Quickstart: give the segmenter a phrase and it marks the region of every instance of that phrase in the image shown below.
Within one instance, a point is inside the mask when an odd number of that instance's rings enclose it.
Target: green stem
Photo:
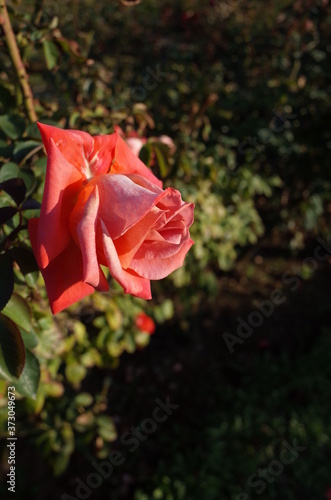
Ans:
[[[37,122],[37,117],[34,106],[31,88],[28,80],[28,76],[19,51],[8,13],[5,0],[0,0],[0,25],[3,30],[11,59],[17,75],[23,93],[24,101],[27,113],[30,122]]]

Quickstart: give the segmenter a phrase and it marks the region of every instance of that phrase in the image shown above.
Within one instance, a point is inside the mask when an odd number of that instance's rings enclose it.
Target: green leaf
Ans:
[[[35,332],[31,329],[28,333],[23,330],[21,331],[21,335],[26,349],[34,349],[39,343],[39,339]]]
[[[26,140],[28,141],[24,141],[16,142],[15,145],[13,153],[14,153],[14,159],[17,163],[18,162],[22,161],[25,156],[28,155],[31,151],[40,146],[40,141],[30,140]]]
[[[19,330],[15,323],[4,315],[0,314],[0,375],[6,379],[11,380],[16,377],[19,377],[22,373],[25,362],[25,347]]]
[[[12,153],[13,147],[7,143],[7,141],[0,139],[0,156],[2,156],[8,158],[10,157]]]
[[[12,258],[18,265],[28,285],[32,287],[35,286],[39,276],[39,271],[37,263],[33,253],[29,249],[22,247],[17,247],[9,250],[9,254]]]
[[[96,418],[96,419],[98,427],[98,432],[101,437],[107,442],[111,442],[117,439],[117,431],[112,418],[110,416],[106,415],[101,415]]]
[[[41,203],[36,200],[32,199],[26,199],[23,203],[21,207],[21,210],[40,210],[41,206]]]
[[[13,267],[11,259],[8,254],[0,255],[0,311],[3,309],[9,300],[13,292],[14,282],[14,276]]]
[[[86,407],[92,405],[94,400],[93,399],[92,395],[86,392],[80,392],[75,398],[75,404],[78,406],[82,406]]]
[[[170,299],[166,299],[162,302],[161,306],[163,314],[163,318],[167,320],[171,319],[173,317],[174,313],[174,304],[172,300]]]
[[[31,330],[31,312],[26,300],[14,292],[11,297],[9,301],[5,307],[2,311],[2,313],[15,322],[17,326],[28,332]]]
[[[0,172],[0,182],[17,177],[19,172],[19,167],[16,163],[10,162],[8,162],[2,166]]]
[[[19,379],[12,379],[12,382],[16,389],[21,395],[29,397],[35,399],[36,397],[38,387],[40,378],[40,368],[38,360],[34,354],[28,350],[26,352],[26,359],[24,368],[21,374]]]
[[[31,209],[29,208],[24,210],[24,217],[27,221],[28,220],[32,218],[38,218],[40,215],[40,208]]]
[[[34,139],[39,140],[40,138],[40,133],[38,128],[37,123],[29,123],[26,129],[26,136],[30,139]]]
[[[0,210],[0,225],[11,219],[17,212],[19,210],[15,207],[8,206],[6,207],[1,207]]]
[[[60,45],[62,50],[66,53],[72,57],[76,58],[79,61],[83,62],[87,59],[81,54],[80,48],[77,42],[73,40],[71,40],[64,38],[57,38],[57,44]]]
[[[18,115],[2,115],[0,118],[0,129],[11,139],[15,140],[21,137],[25,129],[25,122],[24,118]]]
[[[143,145],[139,153],[139,158],[145,165],[149,166],[151,158],[151,145],[147,143],[148,144]]]
[[[0,183],[0,190],[4,191],[10,195],[17,205],[20,205],[23,201],[25,197],[26,192],[26,188],[23,180],[18,178],[12,178],[14,179],[9,179]]]
[[[53,464],[54,475],[58,476],[64,472],[69,462],[70,457],[73,452],[75,448],[75,436],[74,432],[70,423],[66,422],[63,424],[59,435],[57,441],[60,441],[61,445],[59,452],[54,446],[53,450],[57,451],[56,459]]]
[[[46,40],[43,43],[43,47],[44,55],[47,67],[51,71],[57,64],[59,56],[59,52],[56,46],[52,41]]]
[[[69,382],[73,384],[73,385],[77,385],[85,378],[87,371],[85,367],[76,361],[72,361],[67,363],[65,370],[65,375]]]
[[[153,147],[154,150],[156,155],[160,171],[160,174],[162,178],[164,178],[168,175],[169,171],[169,165],[165,157],[159,147],[154,144]]]
[[[23,180],[26,188],[26,196],[29,196],[34,190],[36,186],[36,179],[34,173],[29,169],[20,168],[19,174],[18,177]]]
[[[124,336],[126,350],[130,353],[132,353],[136,350],[136,346],[134,337],[132,332],[126,332]]]

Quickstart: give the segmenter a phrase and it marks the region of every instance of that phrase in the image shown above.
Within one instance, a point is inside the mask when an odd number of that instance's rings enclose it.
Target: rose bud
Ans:
[[[137,328],[142,331],[149,334],[153,334],[155,331],[155,324],[152,318],[147,315],[144,313],[139,313],[136,318],[135,323]]]

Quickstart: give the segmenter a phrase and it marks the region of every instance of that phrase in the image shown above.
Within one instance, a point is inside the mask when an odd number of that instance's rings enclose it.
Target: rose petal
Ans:
[[[123,288],[124,292],[145,299],[151,299],[150,281],[137,275],[134,272],[125,270],[123,269],[113,242],[111,237],[103,220],[101,220],[102,237],[104,249],[104,253],[107,261],[107,264],[113,277]]]
[[[162,242],[173,245],[179,245],[183,237],[187,234],[187,230],[185,226],[184,225],[183,221],[178,221],[180,227],[176,228],[172,227],[168,228],[164,228],[158,232],[159,238]],[[149,238],[153,240],[155,239],[153,238]]]
[[[136,184],[144,188],[153,193],[157,194],[158,196],[163,194],[164,190],[149,180],[147,178],[137,174],[127,174],[126,177],[130,179]]]
[[[41,270],[45,283],[49,299],[50,306],[53,314],[57,313],[68,307],[77,301],[94,292],[94,288],[90,285],[82,281],[83,267],[82,256],[80,250],[72,240],[67,248],[51,262],[47,268]],[[35,254],[39,219],[31,219],[29,222],[29,231],[32,247]],[[108,289],[108,286],[101,289],[104,291]]]
[[[137,157],[139,157],[139,153],[141,149],[146,141],[145,139],[145,141],[138,137],[127,137],[125,141],[130,148]]]
[[[103,288],[107,286],[107,281],[99,265],[97,256],[96,241],[97,217],[99,205],[98,187],[95,187],[85,204],[83,216],[77,227],[77,233],[80,249],[82,253],[83,263],[83,281],[98,289]]]
[[[188,228],[193,224],[194,218],[194,204],[192,203],[186,203],[182,202],[182,204],[169,218],[168,216],[167,224],[166,228],[175,227],[177,227],[177,223],[179,219],[180,220],[183,221],[184,225]]]
[[[48,150],[48,159],[45,186],[40,215],[40,222],[38,232],[36,255],[37,260],[41,268],[45,268],[48,264],[64,250],[69,243],[71,239],[68,223],[69,216],[74,203],[76,194],[80,189],[82,185],[81,175],[63,156],[50,138]]]
[[[178,209],[182,206],[184,202],[182,200],[181,195],[179,191],[171,187],[167,187],[162,193],[161,192],[157,201],[157,206],[162,209],[167,210],[172,210],[171,215],[172,217],[174,213],[173,210]]]
[[[144,241],[151,228],[156,224],[159,219],[163,217],[163,212],[153,207],[153,209],[141,220],[126,232],[119,238],[115,240],[115,245],[121,264],[124,269],[128,268],[132,259]]]
[[[110,170],[114,156],[115,147],[117,143],[118,138],[118,134],[111,134],[109,135],[101,135],[93,137],[93,150],[89,157],[88,155],[89,166],[92,176],[96,176],[104,174],[107,174]]]
[[[115,158],[111,170],[112,173],[127,174],[137,174],[147,179],[158,187],[162,188],[162,182],[156,177],[154,175],[148,167],[137,157],[121,137],[117,134],[118,138],[114,154]]]
[[[122,235],[129,229],[140,221],[152,208],[157,198],[156,194],[148,190],[133,182],[128,176],[119,174],[108,174],[97,178],[90,182],[89,184],[98,186],[100,199],[99,215],[103,220],[106,225],[112,239],[118,238]]]
[[[164,238],[157,231],[156,235],[153,230],[148,234],[146,239],[140,247],[133,258],[137,259],[161,259],[163,260],[173,256],[173,255],[177,254],[184,242],[189,238],[189,234],[187,229],[183,227],[179,236],[176,242],[168,241]]]
[[[39,123],[37,123],[48,155],[50,139],[53,139],[56,145],[68,162],[75,166],[79,171],[83,177],[88,179],[95,176],[104,174],[109,172],[114,157],[114,153],[118,138],[118,134],[97,135],[93,137],[89,134],[85,132],[73,130],[64,130],[59,128]]]
[[[94,144],[93,139],[88,133],[74,130],[65,130],[49,125],[38,123],[38,125],[42,138],[47,153],[49,156],[50,142],[52,138],[55,144],[55,145],[63,155],[64,158],[79,171],[84,178],[90,178],[90,172],[88,158],[92,154]]]
[[[130,269],[133,269],[138,275],[150,280],[162,279],[167,276],[172,272],[182,266],[186,254],[194,242],[187,235],[186,239],[177,247],[177,252],[173,255],[169,256],[169,253],[165,253],[165,259],[157,253],[161,250],[157,247],[158,243],[149,242],[141,246],[137,253],[130,263]]]

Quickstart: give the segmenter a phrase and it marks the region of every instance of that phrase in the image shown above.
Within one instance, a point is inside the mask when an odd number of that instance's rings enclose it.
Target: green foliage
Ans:
[[[12,266],[12,262],[9,256],[5,254],[0,255],[0,297],[0,310],[2,310],[5,306],[9,300],[12,294],[14,285],[14,274]]]
[[[224,360],[226,374],[231,370],[234,375],[232,382],[218,384],[223,377],[217,363],[206,374],[206,382],[202,385],[195,379],[193,403],[186,415],[189,420],[185,426],[174,423],[166,435],[156,435],[153,450],[163,449],[162,457],[158,462],[153,474],[135,491],[134,500],[175,499],[182,498],[191,500],[226,498],[238,500],[241,494],[253,498],[258,495],[258,475],[249,482],[250,477],[260,471],[266,471],[271,462],[280,458],[284,441],[290,444],[296,443],[306,449],[297,454],[293,463],[284,466],[281,475],[260,476],[260,485],[265,483],[264,498],[281,498],[291,500],[307,494],[312,498],[324,498],[329,482],[327,465],[330,446],[330,420],[323,400],[328,397],[330,390],[325,388],[324,375],[330,372],[330,329],[325,329],[315,342],[312,350],[306,351],[306,346],[297,349],[294,358],[284,353],[274,361],[270,352],[261,353],[251,352],[247,358],[236,358],[230,365]],[[216,359],[218,353],[209,353],[208,360]],[[198,411],[202,400],[206,411]],[[135,467],[139,467],[140,457],[136,457]],[[206,392],[208,385],[214,388]],[[250,362],[254,354],[254,365]]]
[[[57,476],[64,473],[75,450],[105,458],[118,434],[106,399],[112,386],[108,374],[118,366],[120,358],[148,346],[150,335],[138,330],[134,318],[144,310],[159,324],[183,333],[218,292],[220,277],[229,276],[265,235],[282,239],[289,255],[296,255],[312,237],[327,234],[330,209],[330,87],[327,68],[330,61],[329,35],[331,20],[324,1],[305,7],[302,2],[257,2],[161,1],[145,0],[131,10],[116,2],[55,2],[52,13],[44,3],[28,1],[11,13],[19,47],[28,71],[38,115],[44,123],[84,130],[92,134],[111,133],[118,124],[127,138],[132,133],[145,140],[139,156],[166,184],[180,190],[184,200],[195,203],[195,222],[191,231],[195,244],[182,267],[161,284],[154,283],[152,304],[126,296],[112,281],[110,294],[96,294],[53,318],[49,309],[45,288],[32,252],[27,231],[28,220],[39,215],[47,161],[36,124],[28,123],[24,113],[24,99],[5,47],[1,46],[0,101],[0,356],[1,392],[5,394],[7,385],[16,385],[20,433],[30,436]],[[237,406],[230,414],[216,413],[205,424],[206,451],[196,458],[177,454],[170,471],[160,466],[148,488],[137,489],[135,500],[194,498],[196,475],[191,473],[202,465],[200,498],[218,498],[224,483],[237,484],[232,474],[235,463],[224,465],[221,485],[216,464],[225,463],[231,450],[224,448],[228,432],[235,443],[244,438],[253,470],[265,460],[255,443],[252,449],[240,415],[242,407],[249,408],[253,392],[236,391],[235,398],[224,382],[225,399],[221,403],[230,408],[236,398]],[[6,436],[6,398],[0,402],[1,435]],[[247,416],[252,431],[254,417],[263,425],[259,412]],[[304,265],[300,276],[309,280],[313,271]],[[241,485],[247,470],[242,463],[238,469]],[[174,140],[174,148],[160,139],[165,135]],[[224,489],[224,495],[235,494],[235,488]],[[246,280],[257,268],[246,269]],[[275,428],[286,424],[271,420]],[[181,430],[173,438],[181,440]],[[322,424],[313,419],[316,429]],[[277,446],[272,442],[271,456]],[[261,360],[260,371],[266,369]],[[290,365],[283,368],[290,374]]]
[[[15,323],[2,314],[0,316],[0,330],[1,334],[0,339],[1,344],[0,349],[0,359],[1,361],[0,370],[1,375],[8,380],[11,380],[11,377],[20,377],[25,363],[25,349],[20,332]]]
[[[22,136],[25,129],[25,121],[23,116],[17,115],[2,115],[0,118],[0,130],[2,130],[7,137],[14,140],[18,139]]]

